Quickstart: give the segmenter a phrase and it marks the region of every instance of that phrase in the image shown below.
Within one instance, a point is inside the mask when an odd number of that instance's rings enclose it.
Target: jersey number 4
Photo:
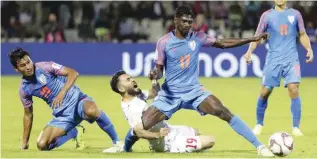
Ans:
[[[280,34],[283,35],[288,35],[288,25],[287,24],[283,24],[281,25],[280,26]]]
[[[180,66],[182,69],[187,68],[188,68],[190,60],[190,54],[186,54],[186,55],[180,57]]]

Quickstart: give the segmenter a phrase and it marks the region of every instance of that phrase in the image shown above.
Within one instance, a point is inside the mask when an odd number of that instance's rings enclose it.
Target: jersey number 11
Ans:
[[[281,25],[280,26],[280,34],[283,35],[288,35],[288,25],[287,24],[283,24]]]
[[[190,54],[186,54],[186,55],[180,57],[180,66],[182,69],[187,68],[188,68],[190,60]]]

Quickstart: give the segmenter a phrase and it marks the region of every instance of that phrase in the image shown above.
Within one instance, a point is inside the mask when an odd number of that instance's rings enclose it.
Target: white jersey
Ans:
[[[195,136],[195,131],[193,128],[185,126],[173,126],[164,121],[162,121],[152,127],[149,131],[154,132],[159,132],[161,128],[169,128],[169,134],[165,138],[148,140],[150,145],[150,149],[159,152],[182,152],[182,151],[186,152],[193,151],[196,149],[200,149],[200,142],[199,137]],[[145,110],[149,108],[148,104],[146,102],[149,92],[147,91],[142,91],[142,94],[136,97],[129,102],[125,102],[121,101],[121,104],[124,115],[129,124],[132,129],[138,124],[142,122],[142,115]],[[188,138],[184,138],[184,136],[194,138],[197,144],[195,149],[191,150],[193,146],[187,147],[185,142],[188,142]],[[192,145],[194,144],[191,141],[190,143]]]

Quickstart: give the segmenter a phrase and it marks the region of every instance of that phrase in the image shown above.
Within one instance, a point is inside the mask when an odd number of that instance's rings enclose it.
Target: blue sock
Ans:
[[[256,137],[251,130],[239,117],[235,116],[233,116],[230,122],[230,125],[235,131],[246,139],[253,145],[257,148],[259,146],[263,144],[256,138]]]
[[[132,147],[136,141],[140,140],[139,139],[137,136],[133,135],[133,131],[131,128],[126,135],[125,139],[124,150],[126,152],[130,152]]]
[[[268,102],[267,99],[262,99],[260,96],[258,99],[256,112],[257,118],[257,124],[259,124],[263,126],[264,117],[265,113],[265,111],[267,107]]]
[[[62,145],[69,140],[76,137],[78,133],[77,129],[75,128],[74,128],[68,132],[67,133],[66,135],[58,137],[55,141],[55,142],[50,144],[48,148],[48,150],[51,150],[58,147]]]
[[[291,110],[293,118],[293,127],[295,127],[299,128],[301,116],[301,101],[299,97],[292,99],[291,102]]]
[[[111,121],[103,111],[101,111],[101,113],[99,117],[96,121],[99,126],[103,131],[107,133],[112,140],[112,141],[114,144],[118,141],[120,141],[115,129]]]

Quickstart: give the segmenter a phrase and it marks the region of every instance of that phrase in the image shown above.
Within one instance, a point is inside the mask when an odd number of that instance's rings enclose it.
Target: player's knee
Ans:
[[[201,145],[202,149],[208,149],[212,148],[215,144],[215,138],[212,136],[202,136],[200,137],[201,139]]]
[[[270,95],[273,90],[273,87],[267,86],[263,86],[260,93],[260,98],[264,99],[268,99]]]
[[[222,105],[223,106],[220,106],[216,108],[215,109],[215,115],[221,119],[225,121],[230,122],[230,121],[233,116],[233,115],[226,107]]]
[[[289,85],[288,87],[288,91],[291,96],[297,95],[299,91],[298,86],[296,85]]]
[[[85,114],[88,119],[97,119],[100,114],[100,110],[97,107],[94,102],[90,101],[87,101],[84,106],[85,107],[84,110]]]
[[[215,138],[212,136],[208,136],[207,141],[207,146],[208,148],[212,148],[215,144]]]
[[[48,150],[48,141],[44,139],[41,139],[37,141],[37,148],[41,151],[42,151]]]

